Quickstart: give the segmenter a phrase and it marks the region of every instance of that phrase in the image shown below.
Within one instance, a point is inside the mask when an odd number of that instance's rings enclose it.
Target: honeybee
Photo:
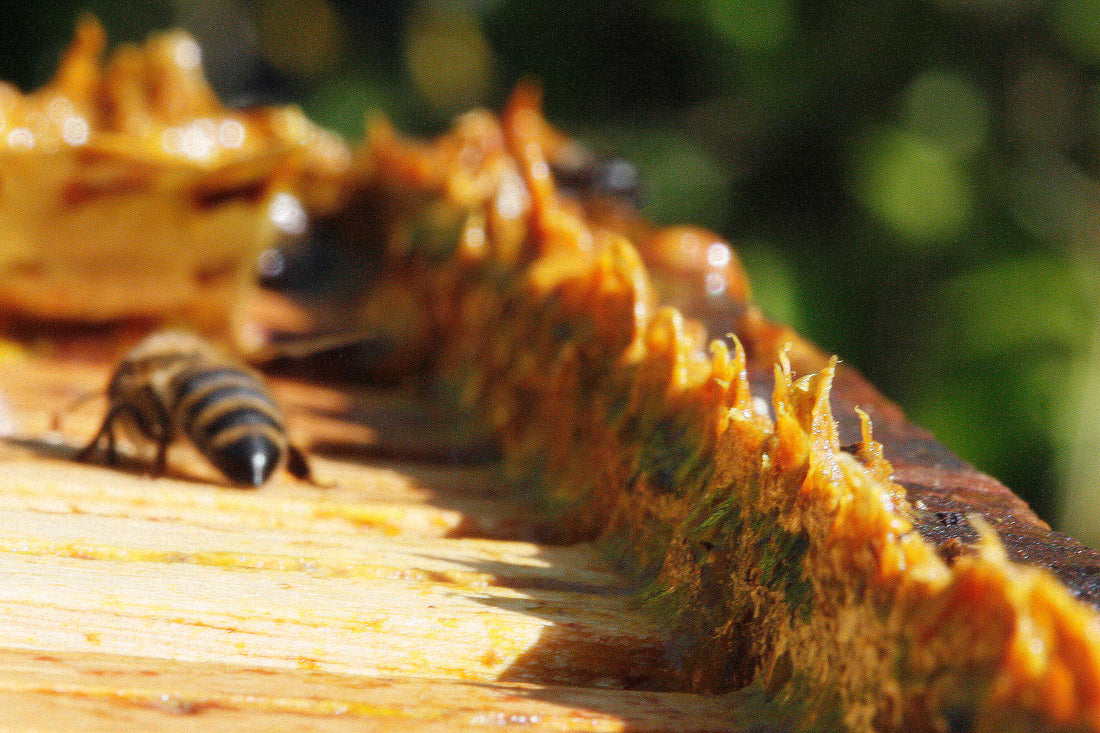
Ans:
[[[105,440],[105,458],[110,465],[118,462],[115,429],[121,427],[132,439],[152,441],[157,447],[151,474],[158,476],[164,473],[169,445],[181,436],[187,436],[198,450],[234,484],[256,488],[265,482],[282,462],[290,474],[301,480],[314,482],[305,453],[289,441],[282,413],[259,375],[221,352],[211,344],[188,332],[162,331],[147,337],[122,358],[107,387],[108,409],[102,425],[92,440],[77,455],[77,460],[89,461]]]

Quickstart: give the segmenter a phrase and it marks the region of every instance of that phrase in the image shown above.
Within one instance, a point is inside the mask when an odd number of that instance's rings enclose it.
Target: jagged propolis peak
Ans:
[[[934,591],[923,604],[903,595],[898,605],[911,646],[901,671],[913,680],[933,681],[928,689],[948,699],[958,699],[961,691],[949,689],[953,683],[972,695],[974,686],[986,688],[973,715],[977,730],[1100,730],[1100,623],[1094,613],[1088,613],[1044,570],[1011,562],[991,525],[979,516],[969,517],[980,537],[976,553],[958,558],[949,574],[933,579]],[[943,659],[958,661],[945,669]]]
[[[213,168],[249,157],[280,153],[287,147],[302,148],[302,165],[317,168],[311,173],[336,178],[345,172],[351,160],[347,146],[336,136],[310,123],[296,106],[242,110],[228,109],[220,102],[204,76],[199,44],[185,31],[174,30],[152,35],[143,45],[125,44],[116,47],[105,63],[106,33],[96,17],[86,13],[79,19],[73,37],[50,83],[25,95],[6,84],[0,96],[0,115],[7,131],[1,142],[13,152],[48,151],[90,146],[107,154],[141,156],[161,161]]]
[[[107,43],[105,29],[95,16],[85,13],[78,20],[72,41],[64,53],[53,78],[44,88],[55,94],[62,94],[79,107],[98,113],[99,127],[138,133],[153,122],[170,123],[220,110],[221,105],[202,73],[201,50],[195,39],[181,29],[155,34],[142,46],[124,44],[116,48],[105,69],[102,59]]]
[[[947,564],[917,535],[908,519],[904,491],[891,481],[891,468],[872,436],[871,420],[861,412],[862,441],[853,456],[840,448],[828,398],[836,360],[823,371],[794,380],[788,361],[781,356],[776,367],[774,442],[765,442],[761,496],[766,504],[787,512],[780,524],[789,532],[808,532],[810,552],[817,560],[804,566],[820,604],[855,578],[864,579],[863,593],[890,607],[887,633],[906,639],[898,667],[902,683],[897,695],[917,695],[950,706],[961,692],[947,688],[953,683],[982,702],[973,719],[982,723],[976,730],[1033,729],[1049,721],[1063,729],[1097,729],[1100,724],[1100,619],[1076,600],[1045,570],[1011,563],[993,526],[977,515],[967,518],[980,534],[977,551]],[[836,665],[840,649],[859,645],[862,633],[849,628],[849,639],[834,628],[835,653],[817,647],[801,661],[814,667],[814,655]],[[850,725],[862,730],[878,714],[849,701]],[[786,639],[775,647],[796,655],[800,643]],[[1022,708],[1034,717],[1014,719]],[[719,451],[718,461],[729,459],[728,451]],[[974,687],[988,687],[984,695],[975,694]]]

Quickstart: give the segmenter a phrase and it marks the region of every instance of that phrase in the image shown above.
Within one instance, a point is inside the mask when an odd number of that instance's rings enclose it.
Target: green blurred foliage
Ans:
[[[867,211],[896,233],[899,244],[924,249],[941,246],[950,247],[954,238],[966,230],[973,215],[972,185],[968,169],[946,140],[905,129],[875,127],[855,146],[858,159],[851,174],[851,185],[854,194]]]
[[[1056,33],[1065,43],[1072,52],[1084,61],[1095,64],[1100,62],[1100,6],[1093,0],[1058,0],[1054,5],[1052,13],[1053,27]]]
[[[1095,298],[1087,274],[1055,254],[1037,252],[1004,256],[966,268],[940,283],[930,294],[930,311],[938,316],[930,325],[919,369],[920,381],[911,406],[913,417],[978,465],[996,465],[1002,472],[1026,475],[1046,470],[1048,482],[1053,480],[1055,451],[1060,448],[1066,420],[1074,408],[1077,396],[1073,380],[1075,363],[1082,357],[1095,323]],[[1036,509],[1049,516],[1057,511],[1056,497],[1049,492],[1030,496]]]
[[[439,131],[454,113],[472,105],[498,106],[518,79],[531,76],[542,82],[550,119],[608,152],[633,160],[643,175],[648,214],[661,222],[686,221],[718,229],[743,253],[763,305],[862,371],[966,458],[1006,482],[1054,521],[1059,487],[1074,485],[1074,475],[1058,474],[1061,424],[1084,410],[1069,375],[1086,371],[1096,322],[1100,188],[1096,183],[1100,135],[1100,6],[1093,0],[892,0],[876,3],[792,0],[638,0],[601,4],[571,0],[470,0],[464,3],[249,0],[180,0],[146,3],[66,0],[42,7],[0,0],[10,29],[0,51],[0,69],[24,88],[44,81],[80,7],[103,16],[114,40],[132,40],[161,25],[187,23],[204,44],[214,85],[226,98],[298,100],[314,118],[355,139],[366,113],[380,109],[411,134]]]

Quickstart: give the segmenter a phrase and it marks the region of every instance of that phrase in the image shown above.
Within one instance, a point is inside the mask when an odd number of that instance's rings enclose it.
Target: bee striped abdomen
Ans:
[[[180,428],[203,454],[230,479],[236,483],[257,486],[265,482],[278,465],[286,449],[285,425],[279,409],[265,389],[253,375],[239,369],[224,367],[201,367],[181,373],[174,379],[173,390],[175,401],[174,416]]]
[[[115,431],[120,428],[134,438],[154,441],[157,451],[152,468],[153,475],[164,473],[169,444],[186,435],[198,450],[234,484],[256,487],[264,483],[281,463],[297,479],[314,482],[306,454],[289,440],[283,416],[260,376],[193,334],[166,330],[149,336],[132,349],[119,363],[108,386],[108,411],[98,432],[77,455],[77,460],[89,460],[104,442],[107,462],[118,462]]]

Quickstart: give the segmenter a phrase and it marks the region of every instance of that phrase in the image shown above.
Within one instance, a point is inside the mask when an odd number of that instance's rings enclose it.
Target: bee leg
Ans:
[[[163,405],[149,386],[142,390],[146,397],[147,404],[152,407],[156,413],[156,419],[154,423],[156,435],[152,436],[156,443],[157,450],[151,470],[152,478],[158,478],[166,473],[167,463],[167,451],[174,438],[170,423],[171,419]]]
[[[331,481],[318,481],[309,466],[309,462],[306,458],[306,452],[295,446],[286,446],[286,469],[297,481],[305,481],[314,485],[319,489],[330,489],[336,484]]]
[[[119,462],[119,457],[116,445],[116,438],[113,430],[106,434],[106,440],[105,459],[107,464],[111,466],[116,466]]]
[[[157,450],[151,470],[151,477],[158,478],[165,473],[167,464],[167,452],[170,442],[167,436],[161,436],[157,441]]]
[[[288,445],[286,466],[289,473],[297,479],[311,483],[317,484],[304,452],[300,449],[293,445]]]
[[[81,449],[75,456],[75,460],[81,462],[89,462],[102,441],[106,438],[107,444],[105,457],[108,463],[112,464],[117,462],[117,453],[115,449],[114,422],[124,408],[120,405],[109,409],[100,428],[90,442]]]

